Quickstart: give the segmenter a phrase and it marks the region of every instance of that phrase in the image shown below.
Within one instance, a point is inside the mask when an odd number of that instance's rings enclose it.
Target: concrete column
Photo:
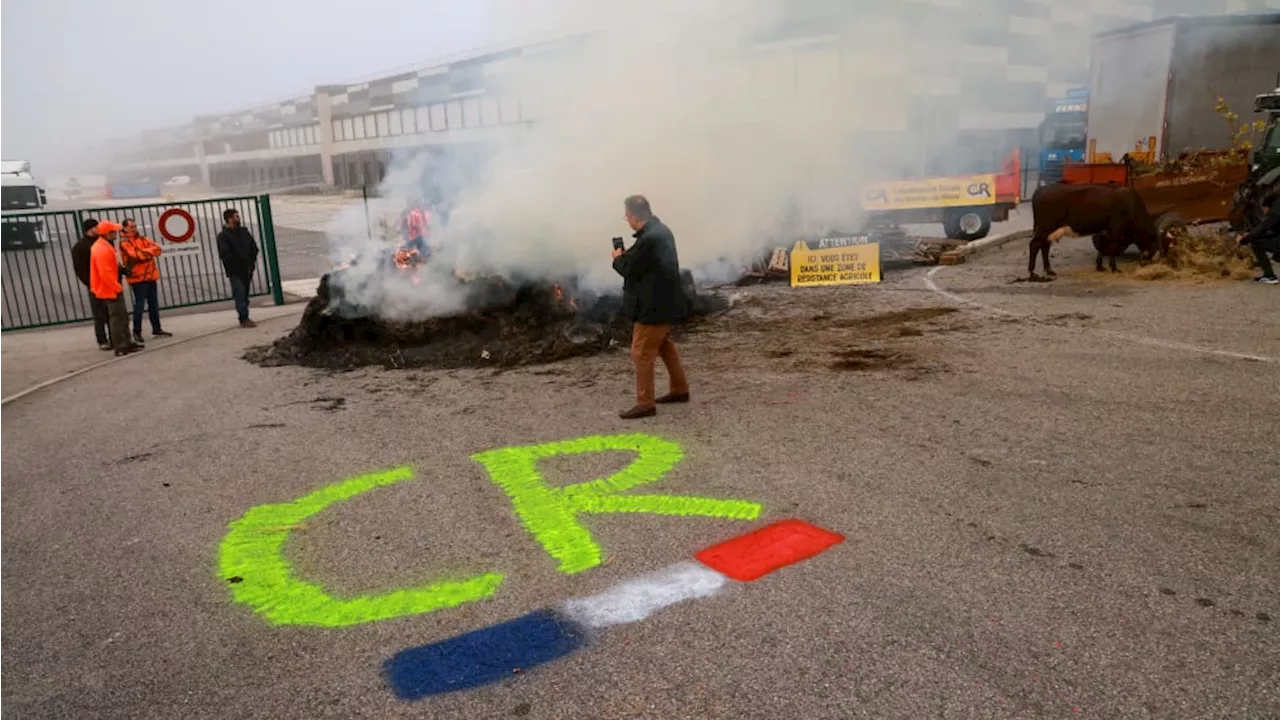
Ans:
[[[212,187],[212,175],[204,145],[206,140],[209,136],[209,127],[210,119],[206,116],[197,116],[194,120],[195,128],[194,153],[199,167],[200,181],[207,186]]]
[[[199,166],[200,176],[200,180],[205,186],[210,186],[210,172],[204,148],[203,134],[201,132],[194,143],[195,155]]]
[[[334,176],[333,169],[334,141],[332,129],[332,105],[328,87],[320,86],[315,89],[314,99],[319,132],[321,167],[323,180],[326,185],[334,186]]]

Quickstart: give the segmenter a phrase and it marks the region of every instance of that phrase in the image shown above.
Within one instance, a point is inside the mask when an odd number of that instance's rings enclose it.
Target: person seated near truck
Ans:
[[[1268,254],[1280,256],[1280,210],[1277,210],[1277,197],[1273,194],[1263,200],[1262,205],[1267,211],[1266,218],[1248,233],[1241,235],[1239,241],[1242,246],[1249,246],[1262,273],[1255,281],[1260,283],[1273,285],[1280,284]]]

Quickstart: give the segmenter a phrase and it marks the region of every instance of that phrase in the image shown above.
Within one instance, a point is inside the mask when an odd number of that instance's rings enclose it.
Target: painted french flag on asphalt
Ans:
[[[705,549],[695,555],[697,562],[681,562],[623,582],[599,594],[568,600],[555,610],[544,610],[443,641],[402,651],[384,664],[388,680],[398,696],[409,701],[441,693],[471,688],[500,680],[567,655],[585,645],[589,631],[642,620],[669,605],[715,595],[733,581],[748,583],[786,566],[806,560],[845,540],[843,536],[799,520],[788,518]]]

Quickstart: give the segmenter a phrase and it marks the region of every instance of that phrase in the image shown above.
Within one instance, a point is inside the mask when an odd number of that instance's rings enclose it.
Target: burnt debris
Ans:
[[[461,283],[469,310],[455,315],[408,321],[381,318],[374,309],[350,301],[330,274],[320,280],[316,296],[309,301],[298,327],[270,345],[251,348],[243,358],[261,366],[297,365],[333,369],[379,366],[390,368],[435,367],[505,367],[549,363],[572,357],[601,353],[613,347],[629,348],[632,324],[621,316],[622,295],[601,295],[576,289],[573,283],[545,280],[517,283],[501,277],[480,277]],[[699,294],[688,271],[683,276],[691,323],[728,308],[728,302],[715,294]]]

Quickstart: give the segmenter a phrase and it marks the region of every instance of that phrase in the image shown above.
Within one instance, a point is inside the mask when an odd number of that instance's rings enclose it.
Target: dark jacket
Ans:
[[[245,227],[241,226],[234,228],[224,226],[217,238],[218,253],[228,277],[250,278],[256,266],[259,249],[253,237]]]
[[[1240,239],[1240,245],[1250,245],[1259,241],[1264,249],[1275,251],[1280,250],[1280,208],[1280,200],[1277,200],[1268,212],[1266,217],[1246,235]]]
[[[634,235],[636,242],[613,262],[613,267],[624,279],[624,312],[629,319],[642,324],[668,324],[684,320],[688,312],[687,301],[682,287],[677,251],[673,234],[657,217],[653,217]]]
[[[76,276],[82,284],[89,288],[90,282],[91,248],[96,241],[98,236],[85,234],[76,242],[71,251],[74,271]]]

